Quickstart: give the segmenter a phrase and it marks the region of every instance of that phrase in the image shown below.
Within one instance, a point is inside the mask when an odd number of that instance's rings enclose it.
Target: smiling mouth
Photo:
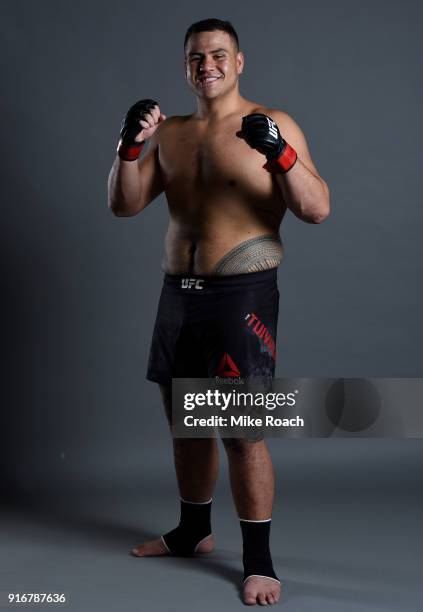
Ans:
[[[200,77],[200,78],[196,80],[201,84],[207,84],[215,82],[221,78],[222,77]]]

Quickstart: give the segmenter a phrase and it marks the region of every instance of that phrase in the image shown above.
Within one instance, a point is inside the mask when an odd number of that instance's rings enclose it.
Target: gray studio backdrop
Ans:
[[[332,216],[321,226],[306,225],[289,213],[281,230],[287,254],[279,272],[281,303],[278,343],[280,377],[421,377],[422,316],[421,167],[421,5],[416,1],[322,2],[213,2],[75,1],[1,2],[2,78],[2,313],[2,463],[10,489],[31,492],[86,483],[136,485],[151,473],[173,477],[169,436],[155,385],[144,379],[150,339],[162,280],[160,264],[167,221],[166,202],[162,195],[138,217],[117,220],[107,209],[106,182],[115,153],[121,119],[132,102],[147,96],[158,100],[165,115],[191,113],[195,101],[184,82],[182,42],[187,25],[198,19],[214,16],[231,20],[237,29],[247,62],[240,86],[245,97],[288,111],[304,129],[316,166],[331,188]],[[277,440],[271,445],[276,463],[284,466],[284,477],[305,488],[318,470],[321,479],[336,478],[336,469],[355,475],[358,483],[391,482],[393,477],[416,479],[420,443],[408,440]]]

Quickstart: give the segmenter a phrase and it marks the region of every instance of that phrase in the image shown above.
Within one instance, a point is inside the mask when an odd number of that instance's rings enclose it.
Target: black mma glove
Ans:
[[[120,158],[126,161],[133,161],[137,159],[146,141],[135,142],[135,137],[144,129],[139,122],[145,119],[145,117],[154,107],[158,105],[156,101],[149,99],[145,99],[137,102],[129,109],[122,123],[120,134],[120,140],[117,148],[117,152]]]
[[[263,167],[270,172],[279,173],[285,173],[292,168],[297,159],[296,151],[284,140],[280,133],[277,125],[271,118],[264,114],[254,113],[243,117],[242,122],[242,126],[240,134],[250,146],[266,156],[267,162]]]

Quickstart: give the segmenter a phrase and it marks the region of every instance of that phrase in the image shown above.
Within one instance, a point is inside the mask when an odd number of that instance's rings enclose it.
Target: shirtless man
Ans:
[[[239,95],[239,79],[244,67],[244,56],[239,50],[238,37],[230,23],[212,18],[193,24],[188,30],[185,39],[185,77],[197,101],[197,110],[190,115],[165,118],[155,100],[141,100],[128,111],[122,127],[117,156],[109,175],[109,208],[119,217],[131,216],[140,212],[164,191],[169,206],[170,222],[166,238],[163,265],[165,276],[152,343],[147,378],[159,383],[168,420],[171,421],[171,377],[186,377],[274,375],[276,330],[278,309],[277,268],[283,257],[278,230],[287,208],[306,223],[321,223],[329,213],[329,191],[312,162],[302,130],[284,111],[266,108]],[[254,442],[232,438],[223,440],[228,459],[232,492],[242,531],[244,572],[243,601],[247,604],[274,604],[280,599],[280,583],[273,569],[269,546],[269,537],[274,488],[274,475],[271,460],[264,440]],[[180,525],[160,538],[137,546],[131,551],[135,556],[200,554],[210,552],[214,546],[210,523],[211,499],[218,472],[218,452],[216,439],[173,439],[176,472],[181,499]]]

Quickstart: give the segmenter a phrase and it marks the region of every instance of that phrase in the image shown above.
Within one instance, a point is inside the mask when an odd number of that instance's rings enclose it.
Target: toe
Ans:
[[[243,600],[245,604],[250,605],[254,605],[257,603],[256,598],[256,593],[248,589],[245,589],[243,595]]]
[[[249,594],[245,594],[243,600],[246,605],[255,605],[256,603],[256,599],[253,595]]]

